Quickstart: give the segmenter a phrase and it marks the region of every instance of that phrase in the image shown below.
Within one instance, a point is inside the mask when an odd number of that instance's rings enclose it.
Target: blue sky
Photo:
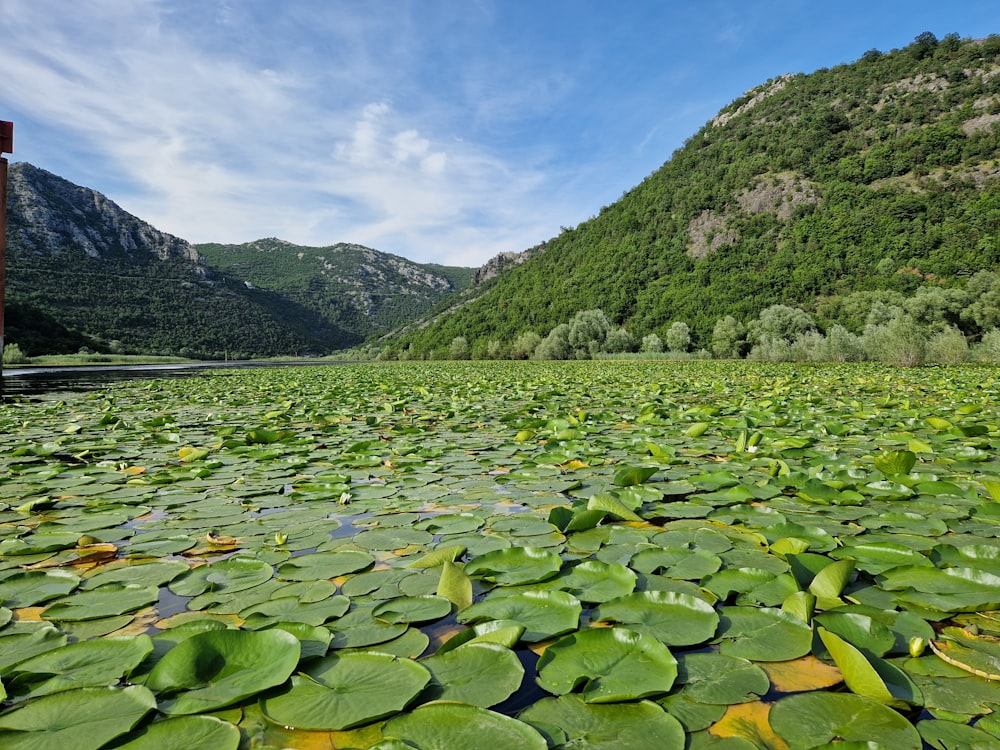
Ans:
[[[1000,32],[1000,3],[995,0],[625,0],[0,0],[0,119],[15,121],[15,161],[26,161],[96,190],[158,228],[194,242],[242,242],[273,235],[305,246],[355,242],[422,262],[476,266],[498,252],[524,250],[598,213],[657,168],[711,117],[746,90],[784,73],[808,72],[854,60],[870,49],[899,49],[923,31],[977,38]]]

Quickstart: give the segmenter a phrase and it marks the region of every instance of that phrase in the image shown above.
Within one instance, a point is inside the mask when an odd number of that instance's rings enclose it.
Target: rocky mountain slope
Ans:
[[[95,349],[219,358],[309,353],[323,354],[355,345],[433,307],[445,296],[468,283],[473,270],[423,266],[360,246],[309,249],[272,239],[241,246],[206,245],[203,252],[183,239],[158,231],[101,194],[26,163],[14,163],[9,170],[6,339],[30,354],[75,351],[83,345]]]

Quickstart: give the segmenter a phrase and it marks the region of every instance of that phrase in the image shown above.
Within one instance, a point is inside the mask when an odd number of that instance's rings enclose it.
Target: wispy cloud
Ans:
[[[195,44],[172,23],[161,4],[86,0],[55,12],[49,2],[4,0],[5,37],[31,42],[0,46],[1,96],[38,120],[54,124],[95,159],[108,160],[134,189],[110,196],[152,224],[195,241],[243,241],[270,234],[310,245],[353,240],[418,259],[475,264],[502,250],[521,249],[548,236],[557,217],[535,222],[526,208],[545,180],[530,164],[508,164],[481,143],[424,131],[386,100],[358,101],[320,88],[350,78],[349,71],[297,73],[294,56],[288,66],[259,68],[242,55]],[[233,26],[235,6],[220,2],[213,11],[216,24]],[[360,55],[358,77],[371,77],[366,55]],[[350,20],[338,29],[341,40],[352,33]],[[422,112],[422,122],[434,122],[434,115]]]

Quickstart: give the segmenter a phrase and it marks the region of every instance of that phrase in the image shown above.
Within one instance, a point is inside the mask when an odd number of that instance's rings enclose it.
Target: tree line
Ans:
[[[926,363],[957,364],[970,361],[1000,362],[1000,274],[982,270],[972,276],[964,287],[924,285],[908,296],[893,290],[860,291],[819,299],[812,312],[784,304],[772,304],[748,321],[728,314],[716,320],[709,336],[698,337],[686,321],[679,320],[639,337],[598,308],[576,312],[571,318],[544,332],[528,328],[507,342],[493,337],[471,339],[463,335],[454,336],[447,345],[421,354],[411,344],[399,350],[391,345],[369,345],[362,353],[378,359],[524,359],[551,360],[638,357],[745,359],[772,362],[837,361],[876,361],[910,367]]]

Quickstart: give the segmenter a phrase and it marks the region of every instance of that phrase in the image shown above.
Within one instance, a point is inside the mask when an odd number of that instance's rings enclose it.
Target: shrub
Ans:
[[[22,351],[17,343],[11,343],[4,346],[3,353],[3,364],[9,365],[30,364],[30,358]]]

